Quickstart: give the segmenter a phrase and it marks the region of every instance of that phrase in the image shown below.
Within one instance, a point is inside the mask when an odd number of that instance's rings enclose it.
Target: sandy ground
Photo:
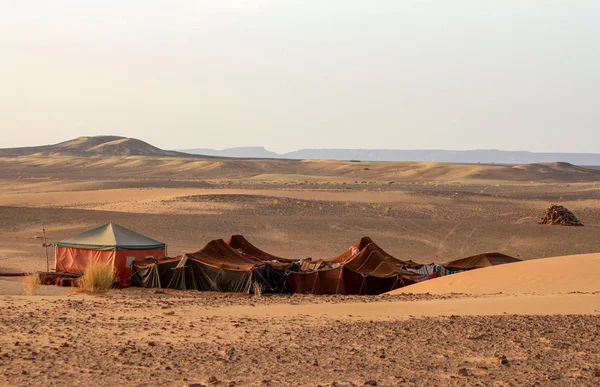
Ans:
[[[112,292],[105,296],[5,296],[0,299],[0,307],[5,311],[0,318],[0,383],[10,385],[168,385],[274,386],[285,385],[309,386],[408,385],[593,385],[600,380],[599,360],[600,294],[574,294],[520,297],[495,295],[473,297],[468,295],[428,296],[405,295],[372,297],[250,296],[227,296],[129,290]]]
[[[168,243],[170,255],[195,251],[213,238],[226,238],[232,234],[244,234],[255,244],[277,255],[293,257],[331,257],[346,249],[362,236],[369,235],[386,250],[398,257],[424,263],[448,261],[483,252],[497,251],[523,259],[600,252],[600,202],[597,189],[591,183],[574,183],[567,186],[551,183],[541,188],[535,183],[488,188],[472,185],[443,184],[432,186],[409,184],[385,185],[371,184],[345,185],[268,185],[238,182],[233,187],[216,183],[204,188],[185,186],[147,188],[142,182],[128,181],[128,185],[140,184],[144,187],[96,189],[77,183],[62,185],[21,181],[3,181],[0,196],[0,271],[21,270],[31,271],[46,269],[45,251],[41,248],[42,224],[46,227],[48,240],[55,241],[111,221]],[[550,203],[560,200],[587,225],[582,228],[541,226],[535,223]],[[48,253],[53,262],[52,248]]]
[[[495,250],[527,261],[445,277],[403,289],[404,293],[374,297],[249,296],[137,290],[112,291],[104,296],[81,295],[65,288],[42,287],[36,296],[27,296],[20,278],[0,278],[0,385],[216,385],[221,386],[340,385],[594,385],[599,383],[600,272],[599,255],[600,246],[600,171],[559,165],[517,166],[466,166],[431,163],[351,163],[335,162],[187,160],[148,157],[90,158],[26,156],[0,158],[0,271],[42,271],[46,266],[41,227],[43,222],[50,242],[111,221],[168,243],[170,256],[196,250],[212,239],[239,233],[270,253],[292,257],[332,257],[366,234],[398,258],[424,262],[441,262]],[[536,225],[546,206],[558,201],[574,211],[586,226],[579,228]]]

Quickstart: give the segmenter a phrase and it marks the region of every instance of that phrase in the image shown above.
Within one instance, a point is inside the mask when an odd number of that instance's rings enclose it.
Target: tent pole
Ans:
[[[49,259],[46,236],[44,224],[42,223],[43,232],[44,244],[47,264],[47,268],[46,272],[49,272]]]

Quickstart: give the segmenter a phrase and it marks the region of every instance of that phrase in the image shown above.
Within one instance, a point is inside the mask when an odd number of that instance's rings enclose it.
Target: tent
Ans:
[[[362,237],[361,239],[347,250],[335,257],[327,259],[324,261],[335,263],[344,263],[354,258],[368,246],[371,245],[369,251],[379,256],[381,260],[405,267],[421,266],[417,263],[416,263],[411,260],[405,261],[394,257],[380,247],[369,237]]]
[[[148,259],[133,262],[132,267],[131,286],[135,287],[154,288],[168,288],[169,285],[173,277],[174,270],[182,259],[180,258],[164,258],[162,259]]]
[[[490,253],[485,253],[460,259],[449,262],[441,265],[448,270],[468,270],[510,263],[522,261],[520,259],[496,252],[492,252]]]
[[[114,268],[121,287],[129,286],[132,262],[151,258],[158,259],[165,257],[166,243],[159,242],[113,223],[110,223],[99,227],[73,236],[56,243],[55,260],[55,272],[70,272],[79,273],[84,272],[89,264],[95,262],[102,262],[110,264]]]
[[[263,262],[274,261],[285,263],[290,263],[297,262],[298,259],[283,258],[267,253],[255,246],[247,240],[244,236],[240,235],[232,235],[226,243],[229,246],[236,250],[244,256],[248,258]]]
[[[287,291],[286,269],[290,268],[293,264],[276,262],[263,262],[243,255],[221,239],[210,242],[197,252],[185,254],[175,269],[169,288],[184,290],[190,290],[249,293],[253,292],[253,285],[257,282],[263,292],[271,292],[275,293]]]
[[[404,267],[416,265],[413,261],[405,261],[399,260],[390,255],[378,246],[368,237],[364,237],[347,251],[335,257],[321,261],[308,261],[301,263],[302,270],[298,272],[288,272],[288,281],[290,289],[293,293],[326,294],[365,294],[369,295],[380,294],[413,283],[423,276],[407,271]],[[312,264],[318,264],[316,269],[311,268]]]

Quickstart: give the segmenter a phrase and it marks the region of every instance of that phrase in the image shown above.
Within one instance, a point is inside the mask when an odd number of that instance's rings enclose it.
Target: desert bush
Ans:
[[[106,263],[97,262],[89,265],[86,269],[82,277],[78,281],[78,286],[81,291],[98,294],[107,292],[112,287],[116,277],[112,266]]]
[[[260,297],[262,296],[262,288],[261,284],[257,281],[254,281],[252,285],[252,290],[255,296]]]
[[[40,286],[39,276],[35,274],[30,274],[32,275],[25,276],[23,280],[25,289],[26,291],[29,295],[33,295],[37,294],[38,291]]]

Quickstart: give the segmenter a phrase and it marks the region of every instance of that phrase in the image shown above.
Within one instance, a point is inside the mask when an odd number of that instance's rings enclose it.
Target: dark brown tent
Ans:
[[[255,246],[247,240],[244,236],[240,235],[232,235],[226,243],[229,246],[236,250],[245,257],[255,260],[263,262],[270,262],[275,261],[283,263],[290,263],[297,262],[299,259],[292,259],[279,257],[268,253],[262,250]]]
[[[309,263],[321,264],[317,270],[306,270],[299,272],[288,272],[288,281],[292,293],[328,294],[380,294],[413,283],[423,276],[403,269],[407,266],[414,265],[413,261],[400,261],[387,253],[373,242],[370,238],[365,237],[347,251],[333,258],[322,261],[309,261]]]
[[[496,252],[491,252],[468,257],[452,261],[441,265],[448,270],[468,270],[492,266],[516,262],[522,261],[520,259]]]
[[[285,271],[292,265],[275,262],[260,262],[244,256],[220,239],[210,242],[197,252],[185,254],[175,269],[169,288],[184,290],[191,290],[252,293],[254,283],[260,284],[262,292],[287,292],[287,282]]]
[[[416,263],[411,260],[405,261],[392,256],[375,243],[370,237],[362,237],[360,240],[347,250],[335,257],[327,259],[328,262],[343,263],[352,259],[355,258],[358,252],[362,253],[365,248],[370,245],[370,253],[378,255],[381,260],[391,263],[397,266],[404,267],[420,266],[420,264]]]
[[[132,264],[132,269],[131,286],[149,288],[167,288],[173,277],[175,267],[177,266],[181,259],[181,257],[176,258],[148,259],[141,261],[137,261]]]

